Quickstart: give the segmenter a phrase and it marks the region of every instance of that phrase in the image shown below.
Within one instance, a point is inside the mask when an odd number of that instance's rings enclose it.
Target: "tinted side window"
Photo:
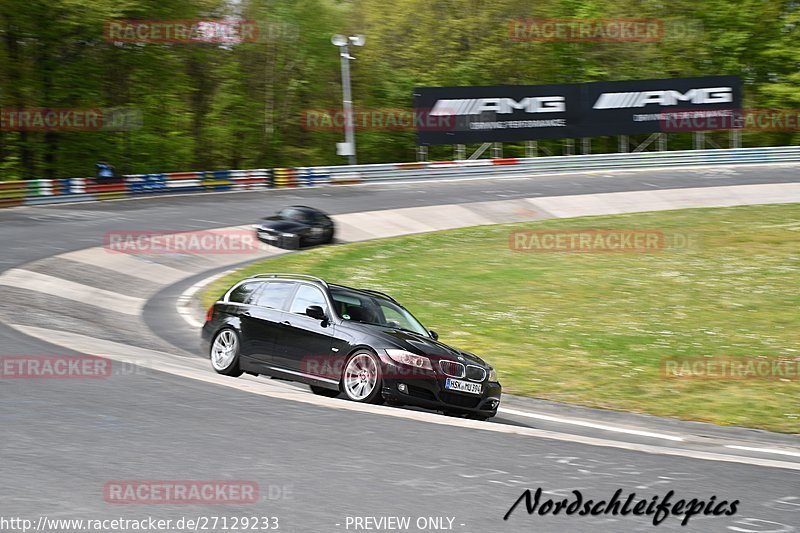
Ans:
[[[323,293],[317,288],[307,285],[301,285],[298,289],[294,297],[290,310],[291,313],[304,314],[308,306],[317,305],[327,312],[327,305]]]
[[[255,300],[256,305],[266,307],[277,309],[282,309],[287,298],[294,287],[294,283],[276,282],[270,282],[264,284],[263,288],[257,293]]]
[[[261,282],[255,281],[253,282],[248,282],[240,285],[230,293],[228,300],[235,303],[246,303],[250,297],[256,290],[260,286]]]

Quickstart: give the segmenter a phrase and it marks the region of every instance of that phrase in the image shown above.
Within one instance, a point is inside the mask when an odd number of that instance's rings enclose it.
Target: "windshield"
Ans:
[[[430,337],[430,335],[426,328],[409,312],[401,306],[383,298],[332,286],[330,292],[338,314],[345,320],[353,321],[405,330]]]
[[[292,207],[283,209],[279,213],[280,218],[288,219],[303,222],[309,222],[311,219],[311,215],[307,212],[301,209],[293,208]]]

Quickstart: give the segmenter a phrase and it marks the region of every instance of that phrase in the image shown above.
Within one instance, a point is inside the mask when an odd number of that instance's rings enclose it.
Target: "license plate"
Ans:
[[[482,387],[480,383],[475,383],[458,380],[450,378],[447,378],[445,382],[445,388],[450,390],[480,395],[482,391]]]

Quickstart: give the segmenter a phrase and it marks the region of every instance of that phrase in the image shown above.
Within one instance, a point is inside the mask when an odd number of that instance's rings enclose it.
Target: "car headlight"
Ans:
[[[494,368],[490,368],[488,380],[493,382],[497,382],[498,380],[497,373],[495,369]]]
[[[279,234],[283,237],[290,238],[291,238],[295,236],[295,234],[293,233],[283,233],[283,232]]]
[[[430,359],[404,350],[396,349],[386,349],[387,355],[395,362],[417,368],[427,369],[432,371],[433,369]]]

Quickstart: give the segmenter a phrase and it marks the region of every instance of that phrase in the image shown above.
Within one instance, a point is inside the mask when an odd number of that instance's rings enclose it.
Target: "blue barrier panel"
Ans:
[[[129,191],[134,194],[144,194],[164,191],[166,187],[166,179],[164,173],[133,175],[126,177],[126,181]]]
[[[71,181],[68,177],[63,179],[59,179],[59,184],[62,195],[67,195],[72,194]]]

